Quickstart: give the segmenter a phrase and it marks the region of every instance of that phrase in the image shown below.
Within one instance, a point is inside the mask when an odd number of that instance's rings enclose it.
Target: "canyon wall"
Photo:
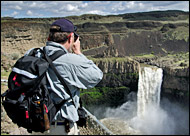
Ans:
[[[81,46],[83,53],[93,60],[104,73],[103,80],[97,85],[100,87],[127,87],[128,93],[131,91],[137,91],[139,63],[145,63],[151,65],[156,65],[164,69],[163,94],[171,94],[176,97],[181,96],[188,98],[189,94],[189,83],[188,85],[189,77],[189,62],[188,64],[189,57],[184,58],[184,60],[170,61],[169,62],[162,59],[163,56],[171,55],[172,54],[185,53],[189,52],[189,13],[180,11],[165,11],[161,12],[153,12],[130,14],[104,16],[96,15],[90,15],[74,16],[68,17],[78,28],[77,32],[80,36],[81,42]],[[2,19],[1,24],[1,72],[5,71],[10,72],[11,68],[18,58],[22,56],[27,50],[31,48],[44,46],[47,40],[50,24],[58,18],[41,18],[35,19],[25,18],[23,19],[9,19],[11,20]],[[143,55],[154,55],[153,59],[144,57]],[[137,55],[141,58],[132,58]],[[175,66],[177,62],[177,61],[181,62]],[[156,57],[156,64],[155,62]]]
[[[177,11],[153,11],[155,12],[135,13],[130,13],[118,15],[110,15],[106,16],[96,15],[86,15],[65,17],[72,21],[78,28],[77,32],[80,36],[82,52],[95,62],[98,67],[102,70],[104,74],[103,79],[96,87],[89,90],[81,90],[81,96],[83,99],[84,105],[89,103],[101,106],[108,104],[108,106],[116,106],[121,105],[127,101],[128,97],[131,92],[137,92],[138,88],[138,72],[141,64],[153,65],[162,68],[164,72],[162,87],[161,96],[169,98],[173,101],[181,102],[189,108],[189,12]],[[28,49],[38,47],[44,46],[47,40],[50,24],[60,18],[25,18],[19,19],[9,18],[1,18],[1,79],[7,79],[12,67],[18,58],[22,56]],[[6,115],[1,106],[2,133],[17,134],[28,134],[22,127],[18,132],[18,128],[15,124],[10,126],[11,120]],[[1,93],[7,90],[7,86],[1,84]],[[96,111],[98,109],[92,109]]]
[[[173,101],[177,101],[184,104],[184,105],[188,106],[189,104],[189,67],[183,68],[176,68],[166,67],[168,68],[164,68],[164,76],[162,88],[162,96],[164,96],[172,100]]]

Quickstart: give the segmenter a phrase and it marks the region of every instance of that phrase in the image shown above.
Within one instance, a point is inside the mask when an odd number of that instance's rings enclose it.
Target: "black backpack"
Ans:
[[[15,64],[9,76],[8,81],[8,88],[9,88],[6,92],[1,95],[2,99],[2,103],[7,114],[10,118],[15,123],[20,127],[25,127],[30,134],[32,131],[39,132],[43,132],[49,129],[54,117],[57,112],[66,101],[64,100],[58,104],[54,104],[50,97],[50,90],[48,90],[47,85],[48,82],[46,76],[46,72],[49,66],[52,66],[52,61],[56,59],[65,53],[60,50],[48,57],[41,48],[35,48],[30,52],[28,56],[24,56],[19,59]],[[42,57],[36,57],[37,52],[41,53]]]

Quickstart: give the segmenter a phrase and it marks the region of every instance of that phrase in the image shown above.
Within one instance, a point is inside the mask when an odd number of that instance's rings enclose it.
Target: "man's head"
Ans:
[[[73,24],[72,22],[64,18],[57,20],[54,22],[52,24],[50,28],[49,40],[52,41],[63,44],[66,44],[66,47],[69,52],[71,52],[71,49],[74,43],[74,36],[77,29]]]

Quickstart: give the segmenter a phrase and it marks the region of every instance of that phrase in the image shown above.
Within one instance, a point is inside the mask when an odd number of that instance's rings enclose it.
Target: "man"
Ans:
[[[88,59],[81,53],[80,47],[80,43],[79,36],[75,42],[74,39],[77,35],[76,32],[76,28],[71,21],[64,18],[56,21],[51,25],[49,37],[45,47],[45,51],[48,56],[53,55],[57,50],[61,50],[66,53],[52,62],[54,65],[59,72],[59,73],[63,78],[68,87],[72,94],[75,106],[72,103],[71,99],[65,103],[57,113],[54,119],[54,125],[52,125],[50,129],[50,133],[46,134],[58,135],[62,135],[66,134],[73,135],[79,134],[79,131],[75,122],[79,119],[78,115],[77,110],[79,106],[79,98],[80,94],[79,90],[82,89],[92,88],[100,82],[103,76],[102,72],[92,61]],[[64,87],[58,79],[53,70],[49,67],[47,74],[46,72],[49,83],[48,88],[52,88],[50,93],[51,97],[55,103],[59,103],[64,99],[69,99],[70,97],[68,93],[66,92]],[[68,133],[65,130],[65,126],[64,124],[65,120],[69,120],[70,124],[70,129]]]

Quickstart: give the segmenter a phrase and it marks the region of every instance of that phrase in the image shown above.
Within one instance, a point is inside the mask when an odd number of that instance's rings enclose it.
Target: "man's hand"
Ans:
[[[79,54],[77,55],[82,54],[80,48],[80,41],[78,36],[78,40],[77,38],[76,42],[74,42],[72,49],[73,53],[77,54]]]

